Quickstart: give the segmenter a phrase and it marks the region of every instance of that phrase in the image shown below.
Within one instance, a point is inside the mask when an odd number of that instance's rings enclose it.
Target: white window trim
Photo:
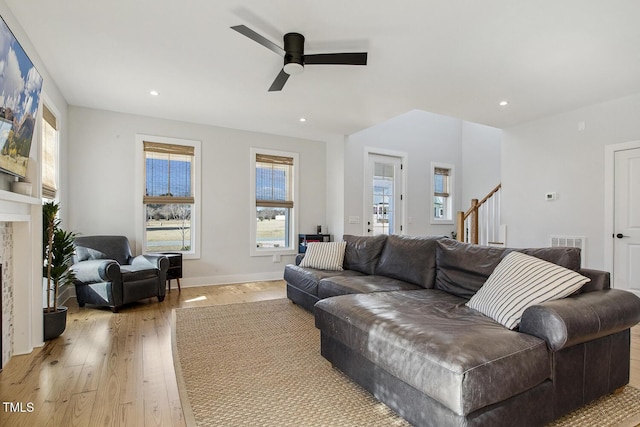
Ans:
[[[201,224],[201,208],[202,204],[201,195],[201,141],[174,138],[152,135],[136,134],[136,159],[135,164],[137,180],[134,192],[135,196],[136,216],[139,220],[139,226],[136,227],[136,254],[145,253],[146,243],[145,238],[146,214],[143,201],[145,182],[144,157],[143,144],[145,140],[161,143],[190,146],[194,147],[194,159],[193,164],[194,168],[193,189],[193,193],[195,201],[194,208],[191,213],[192,217],[192,225],[195,230],[191,231],[192,241],[192,246],[191,250],[182,252],[184,259],[199,259],[201,255],[201,237],[202,233]]]
[[[61,183],[61,173],[62,169],[61,162],[61,133],[63,129],[62,116],[56,105],[53,103],[43,90],[41,94],[42,101],[56,118],[56,151],[55,155],[56,167],[56,174],[55,178],[57,186],[56,195],[54,201],[60,201]],[[42,151],[44,142],[42,139],[42,128],[44,119],[43,114],[44,109],[40,108],[38,113],[41,121],[38,125],[39,127],[38,134],[40,139],[37,147],[38,151],[37,157],[40,162],[40,169],[37,175],[37,185],[39,197],[43,200],[42,187],[42,169],[44,161],[42,157]]]
[[[431,162],[429,198],[430,212],[429,210],[430,224],[435,225],[450,225],[455,223],[455,168],[453,164],[435,162]],[[447,197],[448,205],[447,207],[450,218],[443,219],[435,218],[434,215],[435,210],[434,195],[435,182],[434,177],[436,168],[450,169],[449,184],[449,196]]]
[[[298,228],[299,208],[298,203],[299,199],[298,195],[299,181],[299,155],[298,153],[251,147],[249,160],[250,178],[249,207],[250,217],[250,234],[249,238],[250,256],[296,255],[298,251]],[[294,206],[290,220],[290,238],[289,247],[285,248],[260,248],[256,247],[257,218],[256,215],[256,154],[260,154],[290,157],[294,159],[293,171],[292,190]]]

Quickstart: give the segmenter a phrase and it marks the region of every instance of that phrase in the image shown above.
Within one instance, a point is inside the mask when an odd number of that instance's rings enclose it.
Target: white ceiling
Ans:
[[[571,109],[640,92],[640,0],[405,0],[401,1],[373,0],[252,0],[113,0],[107,1],[67,0],[5,0],[29,37],[60,90],[71,105],[315,139],[349,134],[416,108],[502,128]],[[229,28],[242,23],[281,46],[284,32],[299,32],[306,36],[305,53],[368,51],[368,66],[307,66],[303,74],[291,77],[281,92],[266,92],[282,65],[280,56]],[[497,104],[506,98],[511,103],[505,108]],[[148,94],[153,88],[161,93],[157,98]],[[303,115],[307,123],[297,121]]]

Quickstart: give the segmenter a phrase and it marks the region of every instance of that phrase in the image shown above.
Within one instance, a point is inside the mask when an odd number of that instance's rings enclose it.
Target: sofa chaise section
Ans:
[[[464,300],[441,291],[432,291],[390,292],[352,295],[348,297],[330,298],[319,302],[316,312],[316,324],[326,339],[339,341],[347,347],[355,349],[365,358],[398,379],[430,397],[457,415],[466,416],[475,411],[531,389],[551,377],[550,357],[545,341],[536,337],[508,330],[501,325],[464,305]]]
[[[374,281],[380,270],[374,269],[375,275],[360,275],[350,278],[338,275],[321,279],[318,290],[331,283],[332,287],[314,307],[316,326],[321,330],[321,352],[332,364],[416,426],[541,426],[627,384],[629,379],[630,327],[640,322],[640,299],[628,292],[610,289],[609,272],[580,269],[580,251],[574,248],[506,249],[463,244],[447,239],[437,240],[430,287],[421,286],[415,290],[392,290],[385,292],[371,292],[363,283]],[[532,305],[524,311],[519,328],[512,330],[464,304],[482,287],[494,270],[513,250],[559,265],[588,277],[591,281],[567,298]],[[345,284],[359,292],[347,292],[339,286]],[[405,279],[417,275],[403,272]],[[388,241],[401,242],[390,235]]]

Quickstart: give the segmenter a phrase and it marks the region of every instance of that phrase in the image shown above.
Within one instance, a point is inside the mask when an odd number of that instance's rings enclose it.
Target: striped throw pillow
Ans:
[[[527,255],[515,251],[508,254],[498,265],[478,292],[467,302],[467,306],[480,312],[510,329],[516,328],[519,324],[523,313],[527,307],[547,301],[564,298],[581,288],[590,279],[564,267]]]
[[[339,242],[312,242],[308,243],[305,255],[300,264],[300,267],[304,267],[327,270],[343,270],[343,264],[346,245],[345,241]]]

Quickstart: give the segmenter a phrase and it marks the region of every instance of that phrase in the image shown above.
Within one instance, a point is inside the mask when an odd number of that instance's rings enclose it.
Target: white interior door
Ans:
[[[614,230],[613,237],[614,241],[613,256],[613,281],[614,287],[631,291],[640,296],[640,148],[616,151],[614,156]]]
[[[364,209],[365,215],[365,235],[396,234],[402,234],[403,229],[402,222],[402,159],[398,157],[375,154],[369,154],[368,158],[365,203]]]

